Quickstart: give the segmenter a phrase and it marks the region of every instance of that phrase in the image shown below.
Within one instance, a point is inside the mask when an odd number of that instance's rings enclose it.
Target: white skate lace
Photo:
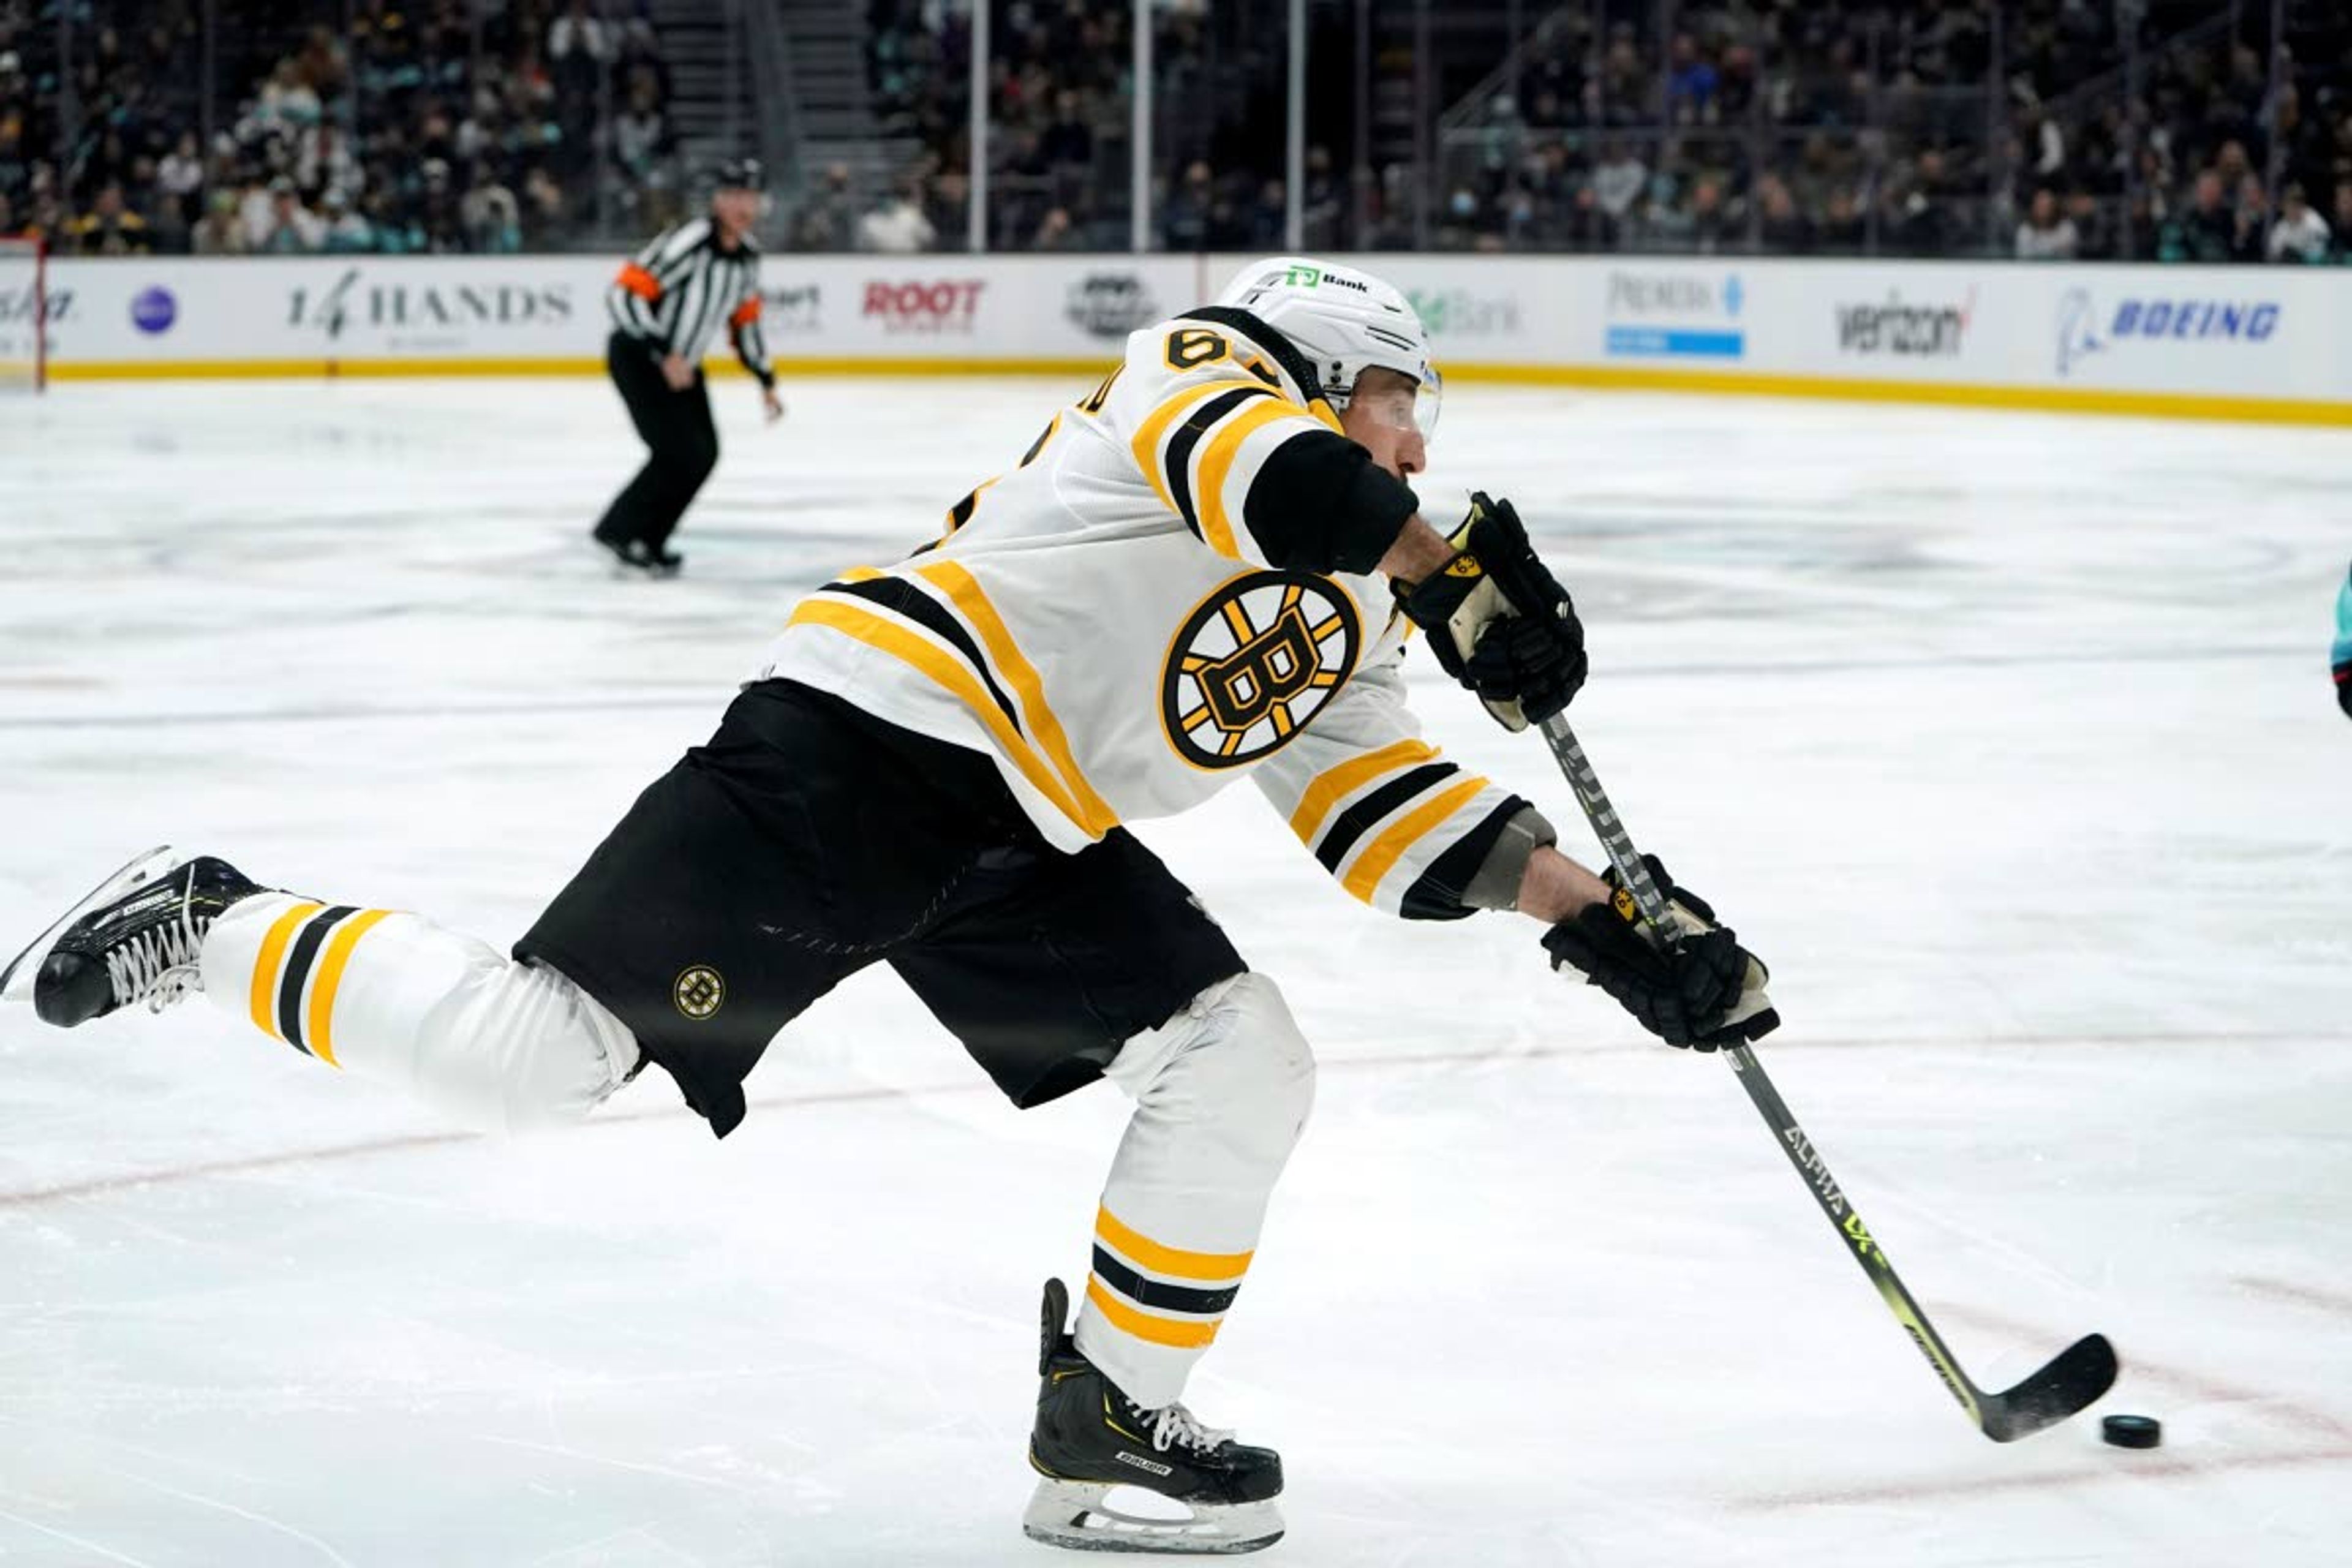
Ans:
[[[200,919],[191,909],[193,886],[190,899],[185,900],[173,922],[134,935],[104,953],[109,977],[118,1006],[142,1002],[156,1014],[202,987],[199,953],[208,920]]]
[[[1151,1412],[1136,1407],[1137,1416],[1150,1419],[1153,1449],[1163,1452],[1178,1445],[1206,1454],[1234,1437],[1234,1431],[1207,1427],[1179,1401]]]

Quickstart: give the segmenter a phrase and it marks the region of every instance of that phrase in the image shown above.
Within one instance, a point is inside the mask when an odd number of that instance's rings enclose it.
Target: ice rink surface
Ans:
[[[1318,1104],[1237,1310],[1189,1396],[1204,1417],[1286,1451],[1291,1535],[1264,1563],[1363,1568],[2342,1564],[2352,1512],[2352,733],[2328,691],[2329,606],[2351,551],[2352,437],[2315,431],[1468,387],[1454,390],[1423,496],[1445,516],[1473,485],[1515,497],[1589,621],[1594,675],[1572,715],[1632,828],[1770,961],[1787,1027],[1764,1047],[1782,1091],[1979,1383],[2001,1386],[2093,1328],[2115,1338],[2126,1369],[2094,1415],[2007,1448],[1972,1432],[1871,1292],[1721,1064],[1647,1045],[1606,1000],[1549,974],[1528,921],[1391,924],[1340,894],[1249,788],[1145,833],[1286,992],[1325,1063]],[[1039,1281],[1083,1276],[1094,1200],[1126,1107],[1108,1088],[1016,1114],[883,971],[828,998],[771,1049],[743,1131],[718,1144],[651,1073],[577,1132],[511,1145],[465,1138],[195,1004],[62,1034],[0,1016],[0,1564],[1048,1564],[1019,1533]],[[131,852],[165,840],[226,855],[265,882],[427,912],[503,944],[523,928],[644,784],[705,733],[796,595],[849,564],[895,559],[1083,386],[1013,381],[793,384],[791,422],[763,432],[747,383],[718,386],[727,456],[681,537],[689,574],[668,584],[613,581],[582,535],[638,457],[610,390],[593,383],[72,385],[0,404],[0,942],[11,950]],[[1572,850],[1598,857],[1538,742],[1505,734],[1417,661],[1418,707],[1447,750],[1545,802]],[[2160,1452],[2103,1448],[2094,1416],[2119,1409],[2165,1420]]]

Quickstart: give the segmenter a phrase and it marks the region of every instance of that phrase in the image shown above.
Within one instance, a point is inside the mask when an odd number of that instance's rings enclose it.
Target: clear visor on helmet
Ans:
[[[1379,375],[1369,388],[1360,375],[1354,389],[1327,394],[1327,400],[1342,412],[1353,406],[1382,426],[1401,430],[1418,429],[1425,444],[1433,442],[1443,399],[1443,377],[1434,365],[1431,365],[1426,377],[1416,385],[1407,384],[1402,372]]]

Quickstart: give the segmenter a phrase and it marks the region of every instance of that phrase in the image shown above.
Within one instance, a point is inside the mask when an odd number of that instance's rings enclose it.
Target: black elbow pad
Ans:
[[[1244,503],[1244,522],[1270,563],[1278,568],[1325,573],[1369,574],[1391,548],[1406,521],[1419,510],[1418,499],[1407,485],[1374,465],[1367,449],[1343,436],[1325,430],[1305,431],[1282,443],[1265,460],[1254,479]]]

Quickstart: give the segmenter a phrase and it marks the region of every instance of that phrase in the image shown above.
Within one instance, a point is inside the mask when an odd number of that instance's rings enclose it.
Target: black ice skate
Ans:
[[[69,1028],[136,1002],[159,1011],[202,985],[198,963],[202,942],[215,920],[232,904],[262,890],[226,863],[207,856],[186,860],[166,847],[136,858],[74,907],[0,973],[0,997],[22,996],[27,974],[36,1012],[46,1023]]]
[[[639,539],[614,540],[597,531],[593,536],[596,542],[613,555],[623,574],[660,578],[677,575],[683,563],[683,555]]]
[[[1066,1329],[1068,1294],[1060,1279],[1049,1279],[1045,1289],[1040,1363],[1041,1385],[1029,1458],[1042,1477],[1024,1519],[1024,1533],[1035,1540],[1078,1550],[1233,1554],[1258,1550],[1280,1539],[1284,1527],[1276,1500],[1283,1488],[1280,1458],[1274,1450],[1234,1444],[1229,1433],[1203,1427],[1181,1403],[1149,1411],[1129,1401],[1074,1344]],[[1111,1501],[1115,1488],[1149,1491],[1166,1502],[1151,1513],[1130,1511]]]

